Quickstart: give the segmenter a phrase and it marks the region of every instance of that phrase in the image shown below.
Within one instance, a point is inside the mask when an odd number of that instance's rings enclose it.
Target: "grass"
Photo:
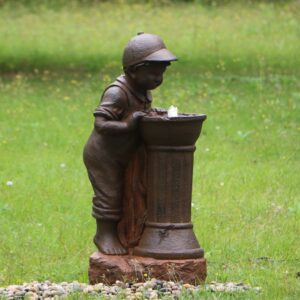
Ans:
[[[129,36],[142,29],[163,34],[170,49],[183,58],[167,71],[164,84],[154,92],[155,106],[162,107],[177,105],[180,111],[206,113],[208,117],[197,145],[195,156],[193,196],[193,219],[197,236],[206,253],[208,264],[208,281],[239,281],[262,287],[262,293],[256,295],[250,292],[240,295],[201,293],[201,299],[298,299],[300,292],[300,283],[295,274],[300,271],[300,195],[299,190],[300,144],[300,122],[299,37],[299,19],[293,3],[283,6],[260,4],[253,6],[229,6],[213,8],[189,5],[156,6],[122,5],[120,10],[108,3],[92,7],[75,5],[67,8],[63,6],[55,9],[43,5],[36,10],[20,6],[15,9],[5,5],[0,12],[0,63],[2,70],[0,82],[1,102],[0,119],[0,286],[37,280],[69,281],[74,280],[87,281],[88,256],[95,250],[91,240],[96,226],[90,214],[92,192],[82,161],[82,148],[92,128],[92,112],[104,87],[121,72],[118,63],[122,48]],[[7,181],[13,181],[13,186],[6,186]],[[119,29],[121,20],[126,24]],[[138,17],[144,12],[145,18]]]
[[[182,65],[196,66],[202,70],[222,71],[227,70],[242,73],[256,72],[262,69],[280,70],[284,73],[295,71],[295,64],[300,65],[299,51],[300,47],[299,32],[299,5],[295,3],[276,5],[262,3],[254,5],[231,5],[212,8],[195,4],[157,5],[152,3],[127,5],[119,4],[117,10],[115,5],[110,3],[78,5],[76,1],[72,1],[67,5],[51,5],[45,1],[35,2],[28,6],[9,5],[9,0],[6,5],[2,5],[0,12],[0,68],[4,70],[25,70],[37,68],[97,70],[107,64],[118,66],[122,50],[128,39],[140,31],[154,32],[164,37],[168,46],[175,51],[181,60]]]

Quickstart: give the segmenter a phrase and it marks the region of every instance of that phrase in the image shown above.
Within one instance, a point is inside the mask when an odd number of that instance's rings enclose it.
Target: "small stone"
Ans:
[[[46,291],[48,289],[48,285],[44,284],[41,284],[39,288],[40,291]]]
[[[183,287],[187,289],[192,289],[195,287],[190,284],[183,284]]]
[[[7,297],[13,297],[14,295],[14,291],[12,290],[8,290],[7,293]]]
[[[111,291],[110,286],[106,286],[108,285],[104,286],[104,290],[108,295]]]
[[[120,288],[115,286],[111,286],[110,288],[110,292],[112,295],[116,295],[121,289]]]
[[[162,294],[163,293],[171,292],[171,288],[164,287],[159,290]]]
[[[53,294],[56,295],[60,296],[66,294],[65,290],[61,287],[60,286],[56,286],[54,290],[53,289]]]
[[[151,289],[155,286],[155,282],[151,281],[146,281],[144,284],[144,286],[146,289],[151,288]]]
[[[18,297],[19,298],[24,296],[25,295],[25,291],[19,291],[21,290],[17,291],[16,290],[15,297]]]
[[[173,285],[171,289],[174,290],[179,290],[180,289],[178,285],[174,285],[174,287]]]
[[[38,300],[39,296],[35,293],[31,292],[27,292],[25,295],[25,298],[31,300]]]
[[[144,286],[142,286],[144,285],[140,286],[135,290],[138,292],[143,292],[144,290]]]
[[[33,283],[32,285],[29,285],[29,290],[34,292],[38,292],[41,288],[41,284],[37,283]]]
[[[16,290],[18,286],[16,285],[11,285],[7,288],[10,290]]]
[[[82,290],[82,289],[79,283],[78,282],[74,282],[72,283],[71,283],[70,287],[73,292],[78,292]]]
[[[145,284],[141,282],[139,283],[135,283],[131,286],[134,288],[138,288],[144,285]]]
[[[180,297],[179,296],[181,295],[181,291],[179,290],[172,290],[172,295]]]
[[[51,290],[45,290],[43,294],[44,299],[45,298],[49,297],[53,297],[55,295],[55,291]]]
[[[94,291],[92,286],[88,286],[83,289],[83,293],[87,293],[85,294],[90,293]]]
[[[131,295],[132,291],[130,288],[126,288],[125,290],[124,288],[124,293],[126,296]]]
[[[136,292],[134,296],[135,296],[135,299],[143,299],[143,294],[140,292]]]
[[[126,284],[124,282],[117,280],[115,284],[116,284],[116,286],[123,288],[127,287],[126,286]]]
[[[94,291],[99,292],[103,289],[103,283],[99,283],[95,285],[94,286]]]
[[[144,287],[144,283],[142,282],[137,282],[139,283],[135,283],[131,286],[132,290],[141,291],[143,291]]]
[[[149,300],[154,300],[158,299],[158,295],[156,291],[154,291],[154,290],[150,292],[149,296]]]
[[[147,290],[145,291],[144,292],[144,296],[145,298],[149,298],[150,296],[150,294],[151,292]]]
[[[32,297],[30,296],[35,296],[36,294],[36,293],[29,291],[25,293],[25,296]]]
[[[213,288],[213,290],[219,292],[223,292],[225,289],[224,285],[222,284],[218,285],[215,285]]]

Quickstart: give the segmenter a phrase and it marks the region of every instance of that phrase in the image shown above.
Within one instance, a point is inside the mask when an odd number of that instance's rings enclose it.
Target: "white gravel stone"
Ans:
[[[107,299],[116,299],[121,296],[123,296],[130,300],[140,300],[144,299],[153,300],[165,298],[166,299],[175,300],[180,298],[182,292],[187,293],[192,296],[195,292],[200,291],[223,292],[233,293],[236,292],[243,292],[247,290],[253,290],[258,293],[262,290],[260,287],[253,288],[249,285],[241,283],[228,282],[226,283],[212,282],[203,286],[195,286],[190,284],[171,281],[156,280],[154,278],[145,282],[137,283],[126,283],[119,281],[112,285],[106,285],[102,283],[94,285],[89,285],[84,283],[80,283],[76,281],[70,283],[66,282],[58,283],[52,283],[51,281],[26,283],[22,285],[13,285],[0,288],[0,299],[11,300],[21,299],[36,300],[59,300],[73,293],[82,293],[97,297],[101,296]]]

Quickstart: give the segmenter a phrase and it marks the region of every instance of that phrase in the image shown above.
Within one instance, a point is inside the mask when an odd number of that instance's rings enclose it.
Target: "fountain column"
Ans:
[[[147,219],[142,237],[137,247],[134,248],[134,255],[150,257],[158,259],[192,259],[204,257],[204,251],[200,246],[193,231],[193,226],[191,220],[192,185],[193,175],[193,156],[195,149],[195,144],[201,132],[203,122],[206,118],[206,115],[190,115],[182,114],[177,117],[169,118],[162,116],[147,116],[143,117],[140,123],[142,138],[146,146],[147,152]]]

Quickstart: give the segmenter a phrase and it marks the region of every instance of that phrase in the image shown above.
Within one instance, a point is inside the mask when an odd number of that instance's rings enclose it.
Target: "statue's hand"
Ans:
[[[146,113],[141,111],[137,111],[133,113],[128,123],[128,126],[130,130],[134,130],[137,127],[138,123],[138,122],[142,117],[146,115]]]
[[[133,118],[138,120],[145,116],[146,114],[146,112],[141,111],[137,111],[135,112],[134,112],[132,116]]]

